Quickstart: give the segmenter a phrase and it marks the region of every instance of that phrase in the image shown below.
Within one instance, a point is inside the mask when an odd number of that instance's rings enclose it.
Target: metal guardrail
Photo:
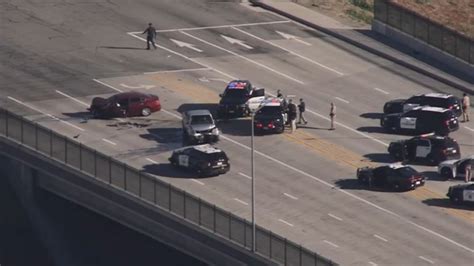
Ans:
[[[133,167],[112,158],[67,137],[27,119],[0,108],[0,134],[11,140],[18,142],[58,162],[63,163],[96,179],[128,192],[147,202],[167,211],[236,244],[248,249],[252,248],[252,227],[250,222],[216,206],[206,202],[186,192]],[[256,253],[283,265],[322,266],[338,265],[337,264],[305,248],[257,225],[256,230]]]
[[[412,11],[385,0],[376,0],[374,3],[374,15],[375,19],[393,27],[403,32],[437,48],[461,60],[474,65],[474,40],[473,40],[462,34],[446,27],[427,18],[421,16]]]

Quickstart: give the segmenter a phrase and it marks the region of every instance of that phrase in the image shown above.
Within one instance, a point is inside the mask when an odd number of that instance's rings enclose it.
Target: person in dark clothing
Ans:
[[[292,134],[296,129],[296,123],[297,111],[297,107],[292,101],[292,99],[290,99],[288,105],[288,119],[290,122],[291,130]]]
[[[153,45],[154,49],[157,49],[157,47],[155,44],[156,34],[156,30],[152,25],[152,23],[147,24],[149,25],[148,28],[146,28],[142,34],[147,34],[147,50],[150,50],[150,43]]]
[[[301,124],[303,120],[304,124],[307,124],[307,122],[304,116],[305,108],[305,103],[303,99],[301,97],[300,100],[300,104],[298,105],[299,115],[299,119],[298,124]]]
[[[277,96],[275,97],[279,98],[283,98],[283,93],[282,95],[281,90],[277,90]]]

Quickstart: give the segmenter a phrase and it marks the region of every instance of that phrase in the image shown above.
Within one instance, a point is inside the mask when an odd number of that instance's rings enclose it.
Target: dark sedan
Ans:
[[[101,118],[124,117],[144,116],[148,116],[152,113],[161,110],[161,104],[158,96],[152,94],[148,94],[137,92],[127,92],[114,95],[108,98],[96,97],[92,100],[92,104],[88,109],[94,117]]]

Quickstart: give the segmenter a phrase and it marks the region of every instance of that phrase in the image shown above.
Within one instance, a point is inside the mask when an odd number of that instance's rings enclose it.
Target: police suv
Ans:
[[[465,177],[465,169],[467,164],[471,164],[471,168],[474,168],[474,155],[473,155],[457,160],[449,160],[441,162],[438,166],[438,172],[443,178],[448,179],[456,178],[460,178],[464,179]]]
[[[452,138],[445,136],[439,136],[432,134],[427,134],[425,135],[417,136],[410,139],[391,142],[388,148],[389,154],[396,160],[411,162],[426,162],[432,165],[436,165],[443,161],[453,159],[460,159],[460,148],[457,142]]]
[[[284,109],[281,99],[277,98],[269,98],[264,101],[261,106],[256,112],[254,118],[254,124],[253,124],[255,132],[258,133],[270,132],[283,133],[287,119],[287,115]]]
[[[462,203],[474,203],[474,183],[466,183],[468,184],[463,184],[451,186],[448,191],[447,195],[452,202],[457,204]]]
[[[407,190],[414,189],[419,186],[423,186],[425,182],[425,178],[422,174],[418,172],[413,168],[409,166],[405,166],[400,164],[391,164],[389,165],[381,166],[374,168],[365,167],[357,169],[357,176],[359,183],[366,185],[370,187],[387,188],[395,190]]]
[[[248,80],[234,80],[229,83],[226,88],[222,94],[220,94],[221,99],[218,106],[217,111],[217,117],[222,118],[220,117],[232,116],[237,117],[248,116],[251,111],[255,110],[258,106],[265,98],[265,94],[264,89],[260,89],[254,88]]]
[[[456,116],[460,116],[462,112],[461,107],[460,100],[456,97],[452,95],[448,94],[438,93],[428,93],[425,94],[413,96],[408,99],[399,99],[390,101],[385,104],[383,110],[385,114],[406,112],[418,106],[430,106],[443,108],[452,110],[456,115]]]
[[[217,142],[219,139],[219,131],[211,114],[209,110],[202,109],[200,110],[193,110],[182,112],[183,141],[183,143],[187,144],[202,143],[208,143]]]
[[[392,132],[423,133],[427,133],[434,132],[441,135],[446,135],[450,132],[455,131],[459,129],[459,122],[457,117],[453,111],[451,110],[438,107],[422,106],[415,107],[411,110],[403,113],[387,114],[381,118],[381,126],[385,129]]]
[[[223,174],[230,170],[229,160],[225,152],[212,146],[209,144],[200,144],[202,145],[188,146],[174,150],[170,158],[168,159],[172,165],[178,167],[193,171],[199,175],[197,176],[209,176]]]

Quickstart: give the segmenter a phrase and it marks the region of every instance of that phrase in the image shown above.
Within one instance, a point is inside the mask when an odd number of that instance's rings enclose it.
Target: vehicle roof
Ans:
[[[217,148],[216,148],[209,144],[203,144],[199,145],[193,146],[194,149],[204,153],[210,154],[213,153],[218,153],[223,151]]]
[[[281,106],[281,100],[279,98],[273,97],[272,97],[265,99],[262,103],[262,105],[263,107],[268,106]]]
[[[226,88],[227,89],[244,89],[251,83],[247,80],[234,80],[230,82],[229,82]]]
[[[424,106],[420,106],[412,109],[413,110],[419,110],[433,112],[443,113],[444,112],[449,111],[449,109],[442,108],[440,107]]]
[[[119,93],[113,96],[122,97],[120,98],[125,97],[142,96],[148,97],[152,96],[150,94],[146,94],[141,92],[135,91],[129,91],[131,92],[127,92]]]
[[[426,94],[422,94],[421,96],[436,98],[442,98],[446,99],[452,97],[452,95],[443,93],[428,93]]]
[[[211,115],[211,112],[209,110],[205,109],[199,109],[197,110],[190,110],[186,112],[189,116],[208,115]]]
[[[400,163],[392,163],[394,164],[385,165],[388,167],[392,169],[408,168],[410,167],[405,165],[404,165]]]
[[[450,137],[446,136],[442,136],[436,135],[432,133],[428,134],[426,134],[414,137],[413,139],[417,139],[421,138],[424,139],[441,140],[451,139]]]

